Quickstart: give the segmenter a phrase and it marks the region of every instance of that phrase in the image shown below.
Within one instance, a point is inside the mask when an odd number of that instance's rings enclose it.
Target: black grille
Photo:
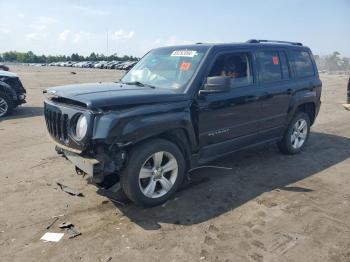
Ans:
[[[47,128],[51,136],[58,140],[65,142],[69,141],[68,140],[68,129],[69,121],[68,116],[67,114],[63,114],[57,111],[49,110],[51,109],[46,108],[45,111],[45,117]]]

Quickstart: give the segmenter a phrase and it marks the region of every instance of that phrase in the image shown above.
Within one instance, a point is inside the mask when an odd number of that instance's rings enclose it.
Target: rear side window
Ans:
[[[253,78],[251,66],[251,61],[249,53],[229,53],[223,54],[218,56],[209,74],[209,77],[218,76],[229,76],[231,79],[231,88],[247,86],[253,84]]]
[[[315,74],[313,64],[309,53],[305,51],[292,51],[294,59],[296,74],[299,77],[305,77],[312,76]]]
[[[259,76],[260,82],[266,83],[269,82],[273,82],[281,80],[283,79],[281,64],[279,53],[278,51],[261,51],[257,53],[258,64],[259,70]]]

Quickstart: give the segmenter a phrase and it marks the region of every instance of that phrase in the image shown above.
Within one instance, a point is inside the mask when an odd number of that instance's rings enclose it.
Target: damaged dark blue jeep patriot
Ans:
[[[51,94],[45,101],[45,117],[48,131],[58,147],[77,169],[91,175],[96,183],[102,182],[106,176],[119,176],[121,188],[127,197],[137,204],[149,206],[158,205],[169,199],[179,187],[187,171],[204,163],[241,149],[269,142],[276,142],[281,152],[294,155],[303,149],[309,137],[310,127],[314,122],[320,107],[321,85],[317,68],[310,49],[300,43],[262,40],[250,40],[245,43],[219,44],[199,44],[160,48],[152,50],[143,57],[119,82],[72,85],[48,89],[47,93]]]

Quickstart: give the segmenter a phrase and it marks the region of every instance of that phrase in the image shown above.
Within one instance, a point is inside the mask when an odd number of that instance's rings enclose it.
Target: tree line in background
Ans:
[[[124,55],[125,56],[120,57],[115,54],[108,56],[101,54],[92,53],[88,56],[84,56],[74,53],[70,56],[62,55],[55,56],[49,55],[50,56],[41,55],[39,56],[30,51],[26,53],[22,52],[11,51],[0,54],[0,61],[5,62],[35,63],[47,63],[56,62],[73,61],[77,62],[82,61],[110,61],[114,60],[121,61],[135,61],[139,59],[136,57]],[[321,56],[317,55],[314,56],[319,70],[336,71],[350,71],[350,59],[346,57],[341,57],[340,52],[334,52],[330,55]]]
[[[132,56],[125,55],[120,57],[115,54],[108,56],[101,54],[92,53],[88,56],[82,56],[77,53],[73,53],[71,56],[61,55],[54,56],[52,55],[44,56],[46,55],[35,55],[32,51],[26,52],[9,51],[9,52],[0,53],[0,62],[9,62],[32,63],[47,63],[58,62],[73,61],[77,62],[84,61],[110,61],[114,60],[119,61],[135,61],[139,58]]]
[[[324,70],[332,72],[337,71],[350,71],[350,59],[347,57],[341,57],[339,52],[334,51],[333,54],[329,55],[323,56],[314,55],[315,60],[318,68],[320,70]]]

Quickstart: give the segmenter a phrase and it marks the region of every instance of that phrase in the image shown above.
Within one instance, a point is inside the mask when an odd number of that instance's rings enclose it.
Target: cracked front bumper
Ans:
[[[80,155],[71,151],[63,150],[63,152],[67,159],[70,161],[77,167],[86,173],[92,176],[97,176],[101,174],[103,169],[102,166],[103,166],[101,162],[96,159],[85,157],[83,157]]]

